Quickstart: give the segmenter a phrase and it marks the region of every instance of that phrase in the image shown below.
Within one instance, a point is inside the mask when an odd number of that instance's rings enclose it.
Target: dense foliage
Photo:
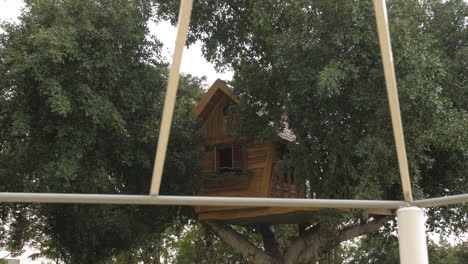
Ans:
[[[18,24],[3,23],[4,32],[0,37],[0,190],[22,192],[108,193],[133,194],[148,194],[166,83],[167,66],[160,58],[161,43],[149,35],[147,23],[151,13],[151,6],[145,1],[107,1],[103,0],[53,1],[28,1]],[[175,207],[91,205],[17,205],[2,204],[2,242],[7,236],[10,250],[21,250],[24,241],[33,240],[48,257],[71,263],[99,263],[141,241],[151,234],[163,232],[166,227],[185,222],[180,209]],[[202,92],[199,79],[188,76],[182,79],[165,171],[161,193],[180,194],[192,194],[191,176],[197,169],[197,155],[193,150],[193,138],[189,113]]]
[[[297,181],[310,186],[308,197],[358,199],[402,199],[399,175],[372,1],[310,1],[266,0],[246,1],[202,0],[195,2],[189,40],[203,42],[205,57],[222,68],[230,67],[236,72],[232,84],[242,101],[241,133],[253,135],[258,138],[267,138],[287,126],[295,133],[298,144],[290,144],[287,166],[295,167]],[[392,0],[387,2],[394,57],[413,192],[416,199],[464,193],[468,191],[468,156],[467,73],[468,35],[467,27],[468,5],[462,0],[433,0],[415,1]],[[430,230],[463,232],[467,230],[467,207],[455,206],[428,210]],[[331,222],[327,215],[313,220],[317,225],[329,225],[332,230],[344,225],[352,225],[364,221],[365,215],[342,215],[340,221],[335,214]],[[175,21],[178,1],[157,1],[159,5],[160,16]]]
[[[389,235],[386,231],[386,233],[379,232],[374,234],[367,235],[353,244],[348,246],[344,251],[345,262],[350,264],[369,263],[396,264],[400,263],[398,251],[398,238],[394,235]],[[468,260],[468,251],[467,247],[461,244],[455,246],[451,245],[448,241],[442,238],[438,244],[430,240],[428,244],[428,252],[430,263],[437,264],[451,263],[456,264],[466,263]]]
[[[159,18],[176,20],[179,1],[29,0],[18,24],[3,23],[0,38],[0,191],[144,194],[148,192],[166,82],[167,66],[160,58],[161,43],[149,35],[148,22],[155,9]],[[241,99],[241,121],[237,132],[263,140],[288,126],[296,134],[297,144],[290,144],[288,158],[281,167],[294,167],[298,183],[308,186],[308,197],[359,199],[402,199],[372,1],[326,0],[302,1],[286,0],[197,0],[194,7],[188,42],[202,41],[204,56],[220,68],[230,67],[236,72],[232,84]],[[396,261],[396,241],[389,231],[366,236],[347,249],[341,246],[342,241],[379,229],[389,218],[369,217],[361,210],[348,213],[323,210],[314,215],[309,225],[235,227],[214,223],[184,226],[188,215],[174,207],[89,205],[1,204],[0,209],[0,246],[19,253],[27,241],[31,241],[49,258],[67,263],[158,263],[161,259],[178,263],[246,263],[248,259],[267,260],[272,263],[327,262],[348,260],[353,263],[392,263]],[[468,152],[467,47],[467,4],[461,0],[392,0],[388,2],[390,25],[413,191],[417,198],[467,193]],[[197,153],[193,152],[194,136],[189,112],[201,94],[200,79],[187,76],[182,79],[164,174],[162,193],[185,194],[192,192],[192,176],[198,169]],[[428,210],[430,231],[462,233],[467,231],[467,207],[455,206]],[[430,247],[431,260],[437,263],[464,260],[466,251],[444,245]],[[230,247],[220,243],[230,237]],[[385,256],[380,249],[382,244],[387,245]]]

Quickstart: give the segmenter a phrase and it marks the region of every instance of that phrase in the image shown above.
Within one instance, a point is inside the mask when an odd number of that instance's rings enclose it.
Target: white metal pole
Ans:
[[[382,56],[386,85],[390,108],[393,131],[396,148],[402,186],[404,197],[407,202],[412,202],[412,195],[406,151],[400,110],[396,80],[393,62],[393,58],[389,30],[385,0],[374,0],[374,4],[379,40]]]
[[[403,201],[381,200],[350,200],[328,199],[308,199],[286,198],[270,198],[248,197],[217,197],[195,196],[172,196],[160,195],[156,196],[142,195],[114,194],[88,194],[66,193],[30,193],[0,192],[0,202],[56,203],[92,203],[115,204],[141,204],[164,205],[212,205],[235,206],[252,206],[275,207],[306,207],[329,208],[378,208],[395,209],[407,206],[430,207],[464,203],[468,202],[468,194],[464,194],[420,200],[410,203]]]
[[[51,203],[74,203],[97,204],[130,204],[153,205],[174,205],[197,206],[241,206],[274,207],[333,208],[379,208],[394,209],[410,205],[406,202],[402,201],[362,200],[342,200],[320,199],[272,198],[248,197],[219,197],[197,196],[172,196],[160,195],[156,196],[144,195],[95,194],[57,193],[18,193],[0,192],[0,202]]]
[[[401,264],[428,264],[428,259],[427,246],[425,232],[425,218],[423,210],[417,207],[405,207],[397,210],[398,226],[400,261]]]
[[[466,194],[461,194],[448,196],[431,198],[422,200],[416,200],[409,204],[420,207],[428,207],[443,206],[453,204],[457,204],[468,203],[468,193],[464,193]]]
[[[183,50],[186,40],[193,2],[193,0],[181,0],[178,21],[178,31],[175,46],[172,64],[169,77],[160,130],[152,179],[150,190],[150,195],[158,195],[160,187],[169,137],[176,97],[179,79],[180,67],[182,58]]]

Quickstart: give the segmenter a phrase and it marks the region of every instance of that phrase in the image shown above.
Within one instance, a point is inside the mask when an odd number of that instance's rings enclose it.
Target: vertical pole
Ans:
[[[390,37],[385,0],[374,0],[374,4],[379,40],[381,51],[385,77],[390,109],[393,131],[396,148],[403,193],[406,202],[413,202],[409,173],[402,123],[400,111],[399,101],[395,74],[393,62],[393,58]]]
[[[178,21],[178,28],[172,64],[169,76],[162,118],[154,166],[150,191],[150,195],[159,195],[160,186],[165,159],[174,109],[179,80],[180,67],[182,59],[183,49],[185,45],[193,2],[193,0],[181,0]]]
[[[425,232],[425,217],[424,212],[421,208],[415,207],[405,207],[397,210],[399,247],[400,257],[400,264],[428,264],[428,256]]]

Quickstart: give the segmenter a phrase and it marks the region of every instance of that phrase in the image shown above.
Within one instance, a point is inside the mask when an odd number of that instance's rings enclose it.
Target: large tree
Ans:
[[[400,183],[372,1],[326,0],[303,1],[287,0],[195,0],[188,42],[202,41],[205,58],[222,68],[230,67],[236,72],[232,84],[241,101],[240,133],[257,136],[277,133],[287,124],[297,137],[297,144],[290,144],[287,166],[294,167],[299,181],[309,187],[309,197],[356,199],[402,199]],[[461,0],[444,1],[438,0],[413,1],[393,0],[388,3],[390,26],[413,192],[416,199],[467,192],[468,123],[467,116],[467,37],[466,21],[468,10],[466,3]],[[386,223],[387,219],[367,216],[360,211],[344,214],[325,211],[317,213],[308,226],[300,226],[298,231],[290,233],[290,244],[284,248],[279,248],[273,228],[266,226],[257,229],[263,238],[263,245],[257,245],[231,227],[220,223],[206,223],[221,238],[254,263],[298,263],[301,259],[307,262],[317,260],[345,240],[377,230]],[[430,229],[443,229],[458,232],[466,231],[467,208],[454,206],[428,210]],[[178,1],[157,1],[160,17],[176,20]]]
[[[346,246],[343,252],[344,259],[346,259],[346,263],[355,264],[365,263],[374,264],[380,263],[385,264],[399,264],[398,239],[394,234],[379,232],[367,235],[363,238],[353,242]],[[435,264],[441,264],[448,263],[452,264],[466,263],[468,260],[468,248],[462,244],[454,246],[441,236],[438,244],[433,241],[428,241],[428,252],[430,263]]]
[[[148,22],[153,8],[147,1],[67,0],[49,0],[45,1],[28,1],[17,24],[3,23],[0,43],[0,190],[22,192],[148,194],[166,83],[167,67],[160,55],[161,44],[149,35]],[[21,250],[24,241],[33,240],[46,256],[69,263],[101,263],[140,242],[147,237],[163,232],[165,228],[184,221],[178,207],[89,205],[1,204],[2,221],[2,240],[10,250]],[[192,175],[197,169],[197,155],[193,150],[192,121],[187,117],[201,93],[200,80],[189,76],[182,78],[164,174],[170,176],[164,177],[161,193],[190,194]]]

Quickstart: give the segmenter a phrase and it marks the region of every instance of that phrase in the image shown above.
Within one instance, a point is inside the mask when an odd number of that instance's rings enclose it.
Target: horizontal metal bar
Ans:
[[[98,204],[130,204],[153,205],[174,205],[197,206],[245,206],[268,207],[291,207],[314,208],[376,208],[395,209],[409,205],[409,203],[402,201],[359,200],[310,199],[272,198],[244,197],[218,197],[196,196],[168,196],[162,195],[158,196],[144,195],[127,195],[105,194],[80,194],[58,193],[20,193],[0,192],[0,202],[44,203],[75,203]]]
[[[456,195],[441,197],[434,198],[419,200],[415,201],[411,203],[412,205],[420,207],[431,207],[448,205],[453,204],[459,204],[468,202],[468,194],[458,194],[460,195]]]

